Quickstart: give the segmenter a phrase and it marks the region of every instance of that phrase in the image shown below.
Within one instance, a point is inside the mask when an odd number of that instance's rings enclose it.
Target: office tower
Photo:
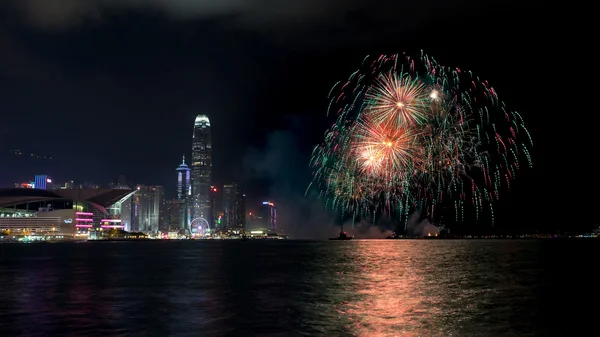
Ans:
[[[164,197],[164,190],[163,192],[159,213],[158,230],[162,232],[166,231],[169,229],[168,220],[168,212],[167,208],[168,206],[168,202]]]
[[[210,225],[211,223],[210,191],[212,176],[212,160],[211,137],[211,128],[209,118],[205,115],[198,115],[195,120],[193,134],[192,160],[191,164],[192,182],[191,214],[192,219],[201,218],[205,218]]]
[[[191,170],[185,162],[185,155],[184,155],[181,163],[176,170],[177,172],[177,194],[178,200],[183,200],[189,198],[191,195]]]
[[[158,231],[161,208],[163,205],[162,201],[164,197],[164,192],[162,186],[137,186],[137,192],[133,196],[133,212],[131,222],[131,230],[135,232],[141,231],[154,233]]]
[[[166,203],[166,217],[165,224],[166,230],[172,231],[173,230],[181,230],[182,216],[185,212],[182,208],[184,204],[178,198],[173,200],[168,200]]]
[[[149,230],[153,232],[158,232],[162,224],[161,217],[163,215],[165,206],[164,201],[164,188],[161,186],[155,186],[151,188],[152,195],[152,199],[151,203],[152,211],[150,215],[149,223],[151,228]]]
[[[134,190],[110,206],[106,208],[106,209],[111,219],[120,219],[123,226],[126,231],[130,231],[131,227],[132,196],[138,191]],[[113,189],[130,189],[125,186],[123,187],[117,187]]]
[[[245,206],[245,196],[243,188],[243,184],[234,182],[223,186],[223,200],[224,222],[224,226],[226,229],[239,230],[244,230],[246,221]]]
[[[50,183],[51,181],[48,177],[47,175],[35,175],[34,180],[34,188],[39,189],[43,189],[44,191],[47,187],[47,183]]]
[[[211,186],[210,191],[210,201],[211,211],[210,215],[211,219],[211,227],[212,229],[216,229],[219,224],[218,221],[219,214],[221,209],[221,201],[223,200],[219,200],[218,196],[222,193],[222,189],[218,188],[215,186]]]
[[[277,231],[277,221],[276,223],[277,216],[277,212],[274,203],[270,201],[264,201],[259,209],[259,216],[264,227],[265,228],[271,231]]]
[[[125,199],[121,204],[120,208],[120,218],[124,226],[125,231],[132,232],[137,231],[137,228],[134,228],[134,224],[131,222],[135,219],[134,216],[134,212],[135,208],[133,195],[138,192],[136,188],[129,198]]]
[[[177,172],[177,193],[178,209],[180,213],[177,218],[179,221],[179,229],[184,231],[189,230],[189,225],[191,221],[190,208],[192,193],[191,174],[191,170],[185,162],[185,156],[183,156],[182,162],[176,170]]]

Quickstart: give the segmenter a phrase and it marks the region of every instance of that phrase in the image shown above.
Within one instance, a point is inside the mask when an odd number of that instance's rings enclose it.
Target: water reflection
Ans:
[[[569,281],[557,281],[564,271],[555,271],[558,261],[577,251],[582,265],[592,265],[591,259],[600,253],[599,245],[546,246],[534,241],[452,241],[355,240],[334,242],[156,242],[35,245],[7,245],[0,248],[0,334],[5,336],[67,335],[104,336],[138,335],[177,336],[429,336],[537,335],[555,332],[556,328],[543,323],[558,314],[581,318],[586,314],[575,298],[561,298],[560,305],[545,300],[568,288],[590,284],[595,280],[581,268],[569,268]],[[563,311],[563,303],[570,303],[568,312]],[[552,256],[552,263],[546,262],[543,256]]]
[[[514,314],[525,311],[515,306],[515,296],[519,296],[520,307],[533,308],[540,305],[531,293],[531,283],[522,276],[538,266],[535,259],[518,260],[536,248],[523,249],[523,243],[507,242],[500,246],[483,242],[428,241],[368,241],[358,241],[350,243],[342,243],[345,252],[336,263],[343,267],[338,278],[342,282],[338,285],[339,301],[334,305],[340,320],[345,322],[344,330],[350,335],[361,336],[419,336],[478,335],[482,333],[507,334],[520,326]],[[529,311],[530,318],[536,319],[535,314]]]
[[[347,290],[356,292],[358,296],[353,300],[341,304],[338,310],[347,317],[351,324],[347,329],[358,336],[388,336],[392,334],[406,334],[415,331],[422,335],[431,335],[431,327],[436,308],[431,302],[440,299],[427,299],[421,290],[426,281],[422,272],[420,261],[411,257],[421,254],[420,247],[413,247],[411,253],[407,254],[406,249],[400,248],[396,242],[384,241],[377,245],[373,245],[368,241],[357,241],[350,253],[356,269],[353,275],[352,289]]]

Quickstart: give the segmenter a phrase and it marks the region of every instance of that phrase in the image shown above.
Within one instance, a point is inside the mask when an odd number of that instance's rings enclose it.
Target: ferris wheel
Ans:
[[[201,217],[200,217],[193,219],[190,224],[190,229],[192,233],[197,234],[205,234],[206,231],[210,228],[209,223],[207,220]]]

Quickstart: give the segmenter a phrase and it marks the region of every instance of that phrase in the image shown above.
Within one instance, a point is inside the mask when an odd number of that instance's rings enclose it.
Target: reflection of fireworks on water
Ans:
[[[464,220],[464,207],[471,204],[477,220],[487,208],[493,222],[492,202],[498,199],[501,188],[508,187],[520,165],[519,159],[525,159],[532,166],[528,148],[533,144],[519,114],[508,110],[498,98],[494,89],[468,72],[441,66],[423,53],[417,60],[404,55],[381,56],[375,59],[366,58],[362,67],[345,82],[336,84],[331,92],[330,110],[336,110],[338,120],[325,135],[325,141],[313,151],[311,165],[314,170],[313,182],[334,208],[339,208],[357,218],[375,214],[379,211],[394,212],[406,220],[411,209],[421,210],[427,217],[435,217],[436,209],[449,202],[454,205],[456,222]]]

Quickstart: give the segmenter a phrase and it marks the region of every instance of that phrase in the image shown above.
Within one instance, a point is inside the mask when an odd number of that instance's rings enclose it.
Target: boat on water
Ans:
[[[351,236],[348,236],[344,230],[343,231],[343,226],[341,226],[341,231],[338,237],[330,238],[328,239],[331,240],[350,240],[354,237]]]

